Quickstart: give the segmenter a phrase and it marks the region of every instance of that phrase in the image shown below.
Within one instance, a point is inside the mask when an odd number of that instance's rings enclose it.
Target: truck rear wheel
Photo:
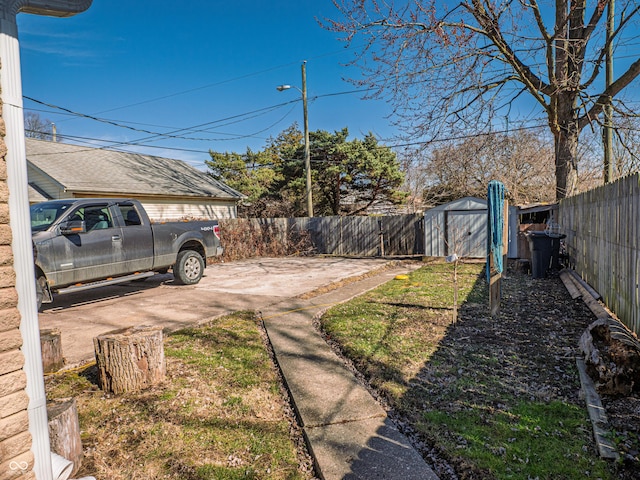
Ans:
[[[190,250],[185,250],[178,253],[177,259],[173,269],[174,279],[175,284],[190,285],[197,284],[202,278],[204,271],[204,261],[200,255],[196,251]]]

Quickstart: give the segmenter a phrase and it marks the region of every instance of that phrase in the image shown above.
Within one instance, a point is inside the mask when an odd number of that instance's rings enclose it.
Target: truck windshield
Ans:
[[[42,231],[46,230],[71,207],[72,202],[46,202],[33,205],[30,208],[31,226],[32,232]]]

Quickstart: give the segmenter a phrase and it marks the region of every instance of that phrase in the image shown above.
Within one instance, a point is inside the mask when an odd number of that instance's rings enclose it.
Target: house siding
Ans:
[[[66,198],[70,196],[70,195],[66,193],[61,185],[29,164],[27,164],[28,177],[30,184],[35,184],[52,199]]]
[[[151,219],[157,221],[168,221],[189,218],[224,219],[237,217],[237,210],[235,202],[227,202],[227,203],[199,201],[196,202],[187,200],[154,200],[140,199],[140,200]]]
[[[5,130],[2,118],[2,104],[0,100],[0,480],[7,480],[16,478],[25,479],[36,479],[33,471],[34,457],[31,451],[32,439],[29,430],[28,408],[29,400],[26,391],[26,375],[23,369],[25,360],[21,351],[22,339],[20,328],[21,317],[17,308],[18,296],[15,287],[15,275],[11,245],[12,237],[9,222],[8,190],[6,180],[6,145],[4,141]]]
[[[147,155],[26,138],[26,148],[30,201],[34,203],[42,200],[43,193],[52,199],[71,198],[135,198],[149,208],[152,219],[170,221],[186,217],[223,218],[235,218],[237,214],[236,204],[245,196],[183,161]]]

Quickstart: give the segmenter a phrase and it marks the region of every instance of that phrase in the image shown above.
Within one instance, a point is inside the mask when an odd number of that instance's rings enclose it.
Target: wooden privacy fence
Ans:
[[[246,237],[243,241],[245,245],[252,244],[256,255],[292,254],[308,248],[314,253],[336,255],[375,256],[424,255],[424,220],[421,214],[378,217],[349,216],[255,219],[229,219],[221,220],[223,245],[228,249],[233,236],[242,235]],[[258,251],[269,243],[274,244],[270,250]],[[277,246],[282,247],[282,251],[273,250]],[[230,238],[227,243],[224,238]]]
[[[567,252],[575,269],[603,298],[604,303],[636,334],[640,334],[640,303],[639,299],[640,251],[640,174],[636,174],[587,192],[562,200],[559,207],[559,223],[566,236]]]
[[[413,255],[424,254],[424,221],[422,215],[399,215],[397,216],[371,217],[349,216],[318,217],[298,219],[300,228],[309,231],[311,235],[311,240],[318,253],[342,255],[378,256],[393,255]]]

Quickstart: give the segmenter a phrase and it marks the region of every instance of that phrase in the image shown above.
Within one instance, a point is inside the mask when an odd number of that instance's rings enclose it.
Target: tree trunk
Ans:
[[[94,338],[94,344],[96,360],[99,373],[99,380],[101,387],[104,391],[119,394],[132,391],[138,391],[149,387],[162,381],[166,373],[166,366],[163,345],[162,327],[138,326],[109,332]]]
[[[577,152],[579,131],[576,122],[573,121],[564,123],[556,137],[556,200],[563,199],[576,193],[578,176],[577,167]]]
[[[55,400],[47,404],[48,425],[51,450],[55,453],[74,463],[71,477],[79,470],[83,459],[83,455],[77,406],[74,398],[65,399]]]
[[[57,329],[40,329],[40,339],[42,354],[43,369],[44,373],[51,373],[56,372],[64,366],[64,361],[61,340],[61,332]]]

